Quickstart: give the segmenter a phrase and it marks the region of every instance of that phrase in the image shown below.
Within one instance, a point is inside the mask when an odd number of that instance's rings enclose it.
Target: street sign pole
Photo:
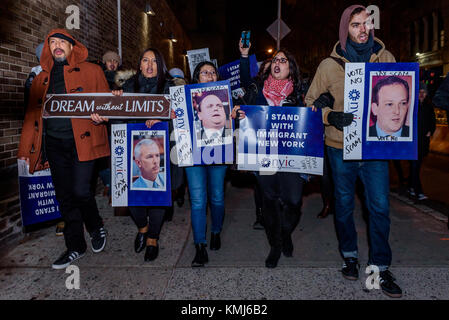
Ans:
[[[280,48],[280,43],[281,25],[281,0],[278,0],[278,17],[277,38],[277,49],[279,52]]]

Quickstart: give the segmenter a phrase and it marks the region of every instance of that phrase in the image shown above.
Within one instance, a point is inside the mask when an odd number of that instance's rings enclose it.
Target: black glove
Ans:
[[[317,108],[321,109],[327,107],[333,109],[334,101],[334,100],[333,96],[329,93],[323,93],[314,101],[313,105]]]
[[[343,127],[349,126],[352,122],[353,118],[354,117],[352,113],[337,112],[331,111],[328,115],[328,120],[329,124],[341,131],[343,131]]]

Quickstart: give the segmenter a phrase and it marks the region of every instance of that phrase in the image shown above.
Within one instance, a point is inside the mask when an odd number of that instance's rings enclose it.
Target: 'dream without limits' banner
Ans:
[[[324,144],[321,111],[313,112],[311,108],[303,107],[244,106],[240,109],[246,112],[246,117],[240,121],[238,148],[238,170],[293,172],[322,175],[323,169],[323,152]]]
[[[137,94],[125,93],[121,96],[115,96],[110,93],[90,93],[88,94],[57,94],[47,95],[47,99],[44,105],[43,118],[90,118],[91,113],[95,113],[108,118],[117,118],[170,119],[170,103],[167,95]]]

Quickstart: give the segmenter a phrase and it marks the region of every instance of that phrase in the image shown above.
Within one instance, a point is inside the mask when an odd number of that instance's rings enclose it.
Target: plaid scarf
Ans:
[[[288,79],[282,80],[277,80],[273,78],[271,74],[270,74],[267,80],[264,81],[263,94],[267,101],[270,106],[281,106],[282,101],[286,99],[293,91],[294,86],[293,81]]]

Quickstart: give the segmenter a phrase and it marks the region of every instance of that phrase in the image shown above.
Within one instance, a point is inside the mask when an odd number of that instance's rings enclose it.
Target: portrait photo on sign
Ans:
[[[415,82],[415,76],[414,72],[402,72],[399,76],[397,72],[382,72],[381,76],[376,72],[371,72],[370,77],[370,85],[369,104],[366,129],[366,141],[413,141],[413,110],[415,102],[415,90],[414,86]]]
[[[196,145],[200,147],[222,145],[232,143],[232,123],[230,115],[231,113],[231,104],[227,86],[219,86],[215,87],[208,87],[193,89],[191,90],[191,94],[193,113],[193,117]]]
[[[142,131],[132,130],[132,137],[131,152],[132,158],[130,171],[131,173],[130,190],[157,191],[166,191],[166,165],[165,132],[161,130],[154,130]]]

